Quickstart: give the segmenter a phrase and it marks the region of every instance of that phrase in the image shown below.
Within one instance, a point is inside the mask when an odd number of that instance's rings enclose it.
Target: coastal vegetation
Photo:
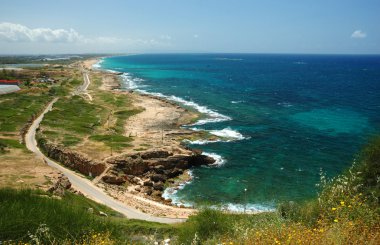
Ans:
[[[90,154],[96,158],[102,159],[106,155],[110,154],[110,151],[120,152],[124,149],[130,146],[129,142],[133,141],[132,137],[124,136],[124,123],[127,118],[141,111],[139,108],[133,108],[127,96],[119,94],[102,91],[96,88],[101,87],[101,78],[94,77],[89,88],[93,99],[91,102],[85,97],[77,95],[61,97],[55,104],[53,110],[45,115],[38,137],[48,141],[48,142],[71,148],[81,145],[81,151],[86,153],[91,152],[97,152],[98,155]],[[76,83],[78,86],[81,82]]]
[[[108,244],[125,244],[133,242],[135,244],[143,244],[154,238],[161,239],[173,234],[174,228],[170,226],[161,224],[142,221],[125,219],[121,215],[105,206],[94,202],[80,195],[75,195],[67,191],[61,199],[42,191],[26,189],[24,190],[18,190],[3,188],[0,191],[0,240],[6,244],[19,244],[22,242],[29,244],[98,244],[104,241]]]
[[[1,187],[20,187],[24,188],[44,185],[50,182],[49,178],[54,172],[41,160],[34,157],[34,154],[28,151],[23,143],[23,138],[31,122],[58,93],[65,95],[69,93],[70,89],[74,87],[76,80],[69,77],[74,73],[70,70],[61,71],[50,67],[41,67],[34,69],[24,69],[11,72],[11,71],[0,70],[0,74],[10,74],[15,77],[7,77],[7,79],[15,78],[20,79],[20,83],[21,90],[16,93],[5,94],[0,96],[0,166],[1,170],[0,177],[0,183]],[[36,82],[42,76],[48,77],[56,81],[53,83]]]
[[[70,243],[96,244],[103,240],[105,244],[121,244],[133,242],[137,244],[163,240],[169,237],[174,244],[358,244],[365,240],[367,244],[377,244],[380,237],[379,174],[380,138],[376,138],[359,154],[353,166],[342,174],[330,180],[321,174],[320,190],[317,198],[301,203],[282,203],[275,212],[255,214],[234,214],[207,208],[190,217],[187,222],[173,226],[125,219],[115,212],[101,205],[95,203],[83,197],[66,192],[65,196],[59,200],[41,191],[0,189],[0,218],[1,241],[7,241],[12,240],[15,244],[20,241],[36,244],[33,239],[57,244]],[[107,213],[108,217],[99,216],[99,211]]]

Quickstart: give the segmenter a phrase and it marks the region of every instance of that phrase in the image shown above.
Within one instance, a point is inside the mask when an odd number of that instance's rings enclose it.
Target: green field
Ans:
[[[52,99],[49,95],[16,93],[0,96],[0,132],[10,132],[19,131],[29,119],[31,119],[33,115],[38,115],[41,110],[45,104]]]
[[[39,133],[38,137],[43,137],[48,141],[68,147],[74,147],[81,145],[81,149],[85,151],[109,152],[110,149],[119,152],[126,148],[131,146],[132,137],[124,136],[124,131],[125,121],[131,116],[142,111],[133,107],[130,102],[128,96],[98,89],[101,84],[100,78],[94,77],[91,84],[93,101],[89,101],[85,98],[80,96],[69,96],[60,98],[54,105],[53,110],[46,114],[41,126],[42,130]]]

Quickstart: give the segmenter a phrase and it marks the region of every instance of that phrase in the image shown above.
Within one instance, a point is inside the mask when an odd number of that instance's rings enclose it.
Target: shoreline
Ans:
[[[132,125],[126,127],[126,133],[130,132],[134,139],[140,140],[140,143],[153,138],[156,145],[162,144],[159,140],[165,138],[164,142],[169,141],[177,147],[173,152],[181,154],[192,154],[191,150],[187,146],[183,144],[184,140],[188,142],[201,142],[200,144],[207,142],[218,142],[223,141],[228,142],[245,138],[240,134],[233,138],[229,138],[218,135],[213,135],[205,131],[201,131],[180,127],[187,125],[203,125],[197,122],[209,120],[202,117],[209,114],[199,110],[193,106],[189,106],[176,100],[172,100],[168,97],[133,90],[122,90],[121,85],[124,73],[98,68],[94,68],[93,65],[99,62],[102,58],[89,60],[84,66],[92,72],[98,72],[103,76],[101,89],[115,93],[127,94],[134,99],[134,105],[145,108],[154,108],[155,115],[152,117],[152,111],[146,119],[155,119],[153,125],[147,120],[141,120],[142,114],[149,114],[143,111],[132,117]],[[166,217],[181,217],[185,218],[197,211],[193,206],[184,208],[186,204],[170,199],[171,195],[191,181],[192,177],[189,169],[174,181],[171,181],[162,192],[162,197],[153,199],[149,196],[141,195],[140,189],[139,185],[128,188],[127,193],[119,188],[107,185],[101,187],[107,189],[111,195],[119,199],[126,200],[125,195],[136,198],[140,201],[144,198],[149,203],[148,208],[144,205],[139,204],[139,209],[157,215],[166,215]],[[185,114],[192,115],[188,119],[181,122],[176,121],[176,118],[171,117],[170,113],[165,115],[165,111],[173,110],[180,114]],[[204,155],[213,159],[214,163],[209,166],[218,166],[224,164],[224,159],[218,155],[207,153],[205,151]],[[240,206],[245,206],[239,204],[227,203],[225,211],[235,213],[241,213]],[[174,207],[175,211],[162,211],[152,210],[150,205],[152,201],[155,207],[164,205],[165,209]],[[267,212],[272,209],[259,210],[252,206],[252,209],[246,212],[250,213]],[[231,120],[229,117],[213,112],[222,120]],[[166,147],[154,147],[143,150],[161,149]],[[162,130],[161,125],[170,126],[169,129]],[[167,140],[165,139],[172,134],[174,138]],[[155,132],[146,133],[146,131],[152,131],[152,125]],[[151,124],[149,127],[143,128],[147,124]],[[128,118],[126,124],[131,123]],[[140,120],[135,121],[135,118],[140,118]],[[178,216],[178,209],[180,214],[182,216]],[[160,137],[160,133],[165,136]],[[136,131],[136,124],[138,126]],[[216,119],[211,117],[212,120]],[[191,110],[186,109],[187,107]]]
[[[93,65],[99,62],[100,58],[83,61],[82,65],[91,72],[99,73],[102,77],[102,85],[100,89],[114,93],[125,94],[131,99],[134,107],[144,108],[144,110],[128,119],[125,123],[125,136],[134,136],[133,146],[144,145],[148,147],[141,152],[156,150],[166,150],[174,154],[189,155],[194,153],[182,144],[182,138],[191,135],[199,135],[199,133],[188,129],[181,128],[182,125],[188,124],[198,119],[201,114],[187,109],[180,106],[176,103],[157,96],[131,91],[121,90],[121,74],[101,69],[93,69]],[[105,190],[111,196],[130,206],[150,214],[160,216],[176,218],[186,218],[195,213],[196,209],[173,204],[171,203],[171,199],[152,197],[136,190],[142,189],[140,185],[128,185],[127,190],[119,186],[98,181],[97,186]],[[166,184],[168,188],[177,188],[190,180],[191,176],[186,169],[183,174]],[[133,147],[122,154],[129,154],[138,153],[140,149]]]

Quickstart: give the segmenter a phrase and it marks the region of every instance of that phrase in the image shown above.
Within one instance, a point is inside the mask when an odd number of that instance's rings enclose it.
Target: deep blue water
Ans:
[[[251,208],[272,207],[277,203],[286,200],[301,200],[314,196],[321,168],[329,176],[334,176],[352,164],[355,155],[371,136],[380,131],[380,56],[289,55],[227,54],[188,54],[174,55],[155,54],[105,58],[101,64],[102,68],[128,73],[124,77],[125,87],[169,96],[176,101],[187,100],[186,104],[192,106],[205,106],[198,109],[208,112],[209,123],[191,126],[193,128],[209,130],[216,134],[230,135],[230,142],[219,142],[192,146],[217,155],[224,159],[224,163],[217,167],[204,167],[193,169],[194,180],[172,196],[177,201],[192,204],[207,202],[219,204],[242,204],[249,203]]]

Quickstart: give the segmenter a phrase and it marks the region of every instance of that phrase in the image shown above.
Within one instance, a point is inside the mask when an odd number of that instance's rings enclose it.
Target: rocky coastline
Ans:
[[[109,195],[123,202],[144,212],[159,216],[174,217],[187,217],[197,210],[187,209],[182,205],[178,208],[170,199],[164,199],[162,195],[167,187],[174,188],[190,180],[189,170],[194,167],[214,164],[216,160],[211,157],[202,154],[201,150],[191,149],[182,143],[184,139],[192,137],[201,137],[200,133],[181,128],[182,125],[190,124],[199,118],[199,114],[182,107],[175,103],[155,96],[137,93],[133,91],[121,91],[121,74],[98,70],[92,70],[93,61],[87,64],[79,65],[90,71],[89,75],[102,80],[101,86],[91,88],[126,95],[134,108],[143,108],[142,112],[128,118],[125,123],[125,129],[124,136],[133,137],[132,146],[112,156],[98,157],[91,157],[91,152],[78,149],[68,148],[56,143],[49,142],[43,135],[43,127],[38,136],[37,143],[41,150],[50,158],[59,162],[65,166],[91,178],[93,183],[104,190]]]
[[[124,154],[108,159],[107,162],[111,167],[106,174],[102,177],[102,181],[108,184],[120,185],[127,184],[128,188],[131,192],[138,193],[149,196],[156,201],[161,201],[166,204],[170,204],[172,200],[165,200],[161,197],[166,186],[174,184],[176,178],[184,174],[185,171],[193,167],[204,165],[212,165],[216,160],[208,156],[202,155],[202,152],[194,150],[189,150],[187,154],[174,154],[171,152],[164,150],[149,150],[143,152],[132,154]]]

